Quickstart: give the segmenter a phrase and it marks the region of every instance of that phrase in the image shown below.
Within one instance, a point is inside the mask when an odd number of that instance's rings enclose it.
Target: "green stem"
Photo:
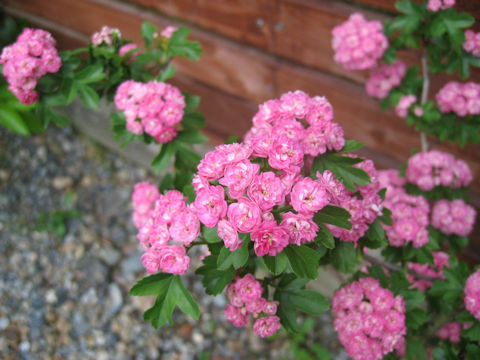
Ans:
[[[426,54],[423,54],[421,60],[422,65],[423,83],[421,97],[421,104],[422,106],[427,102],[430,84],[430,80],[429,76],[427,58]],[[428,151],[429,147],[429,146],[426,134],[423,130],[421,133],[420,131],[420,138],[421,142],[422,152],[424,152]]]

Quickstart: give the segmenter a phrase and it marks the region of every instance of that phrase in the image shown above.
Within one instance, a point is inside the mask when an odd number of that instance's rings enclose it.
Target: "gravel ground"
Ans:
[[[253,335],[251,328],[237,329],[224,320],[223,313],[227,301],[223,295],[215,297],[206,296],[197,276],[190,273],[183,278],[199,304],[202,316],[198,322],[178,312],[174,314],[175,324],[156,330],[142,320],[142,312],[153,304],[153,298],[140,298],[128,296],[128,289],[145,274],[140,261],[140,253],[131,219],[130,195],[135,183],[142,180],[159,181],[145,170],[94,144],[68,127],[61,129],[51,127],[45,134],[28,138],[14,136],[0,127],[0,359],[273,359],[294,358],[290,351],[286,335],[281,335],[272,341],[265,341]],[[59,210],[66,212],[77,210],[81,216],[68,218],[66,232],[61,236],[45,231],[39,231],[39,217]],[[328,315],[309,333],[307,341],[320,343],[338,349]],[[333,358],[346,358],[344,353]]]

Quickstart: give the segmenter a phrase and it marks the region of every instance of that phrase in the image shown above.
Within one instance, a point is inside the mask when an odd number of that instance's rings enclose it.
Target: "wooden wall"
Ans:
[[[347,137],[362,141],[367,145],[364,153],[375,160],[378,167],[397,167],[409,156],[411,149],[419,148],[419,135],[391,112],[381,112],[378,102],[366,96],[363,86],[367,72],[347,72],[334,62],[331,46],[331,29],[346,20],[351,13],[360,11],[369,19],[386,19],[393,10],[394,1],[372,0],[337,1],[317,0],[60,0],[3,0],[6,11],[14,16],[26,18],[35,25],[50,30],[58,40],[60,47],[71,48],[87,42],[90,35],[104,25],[120,28],[125,38],[140,42],[140,25],[146,19],[161,28],[170,25],[185,25],[193,28],[192,37],[202,43],[204,54],[200,62],[178,61],[176,65],[179,73],[174,82],[183,89],[202,96],[201,111],[207,116],[207,130],[213,143],[219,143],[230,135],[241,136],[250,126],[252,116],[260,103],[292,90],[301,89],[312,95],[324,95],[333,103],[336,121],[342,125]],[[480,146],[468,146],[463,149],[443,143],[438,149],[452,152],[469,163],[475,175],[473,202],[480,209]],[[480,1],[458,0],[458,6],[480,19]],[[419,60],[414,53],[406,53],[401,55],[408,63],[415,63]],[[476,236],[473,246],[480,256],[480,236]],[[434,89],[439,87],[446,79],[434,80]],[[475,72],[473,81],[480,82],[480,72]],[[480,235],[480,229],[478,225],[476,234]]]

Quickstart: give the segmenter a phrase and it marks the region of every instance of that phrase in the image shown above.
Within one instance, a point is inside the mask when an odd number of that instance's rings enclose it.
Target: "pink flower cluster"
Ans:
[[[165,29],[164,28],[160,34],[161,36],[169,39],[178,28],[175,26],[167,26]]]
[[[127,121],[126,128],[133,133],[138,135],[145,132],[153,137],[159,142],[166,143],[172,140],[177,134],[175,127],[183,118],[185,103],[185,99],[179,89],[169,84],[163,82],[151,81],[144,83],[138,82],[131,80],[127,80],[118,87],[114,100],[116,107],[124,112]]]
[[[463,49],[476,57],[480,57],[480,33],[475,33],[474,31],[470,30],[466,30],[465,33],[466,40],[463,44]]]
[[[140,229],[147,220],[151,218],[155,202],[157,201],[160,196],[160,194],[156,186],[153,185],[147,181],[143,181],[135,184],[134,189],[132,196],[132,202],[134,210],[133,215],[133,221],[136,228]]]
[[[141,52],[138,45],[134,43],[130,43],[123,45],[119,50],[119,54],[120,56],[124,56],[131,51],[134,50],[130,55],[129,59],[127,59],[131,62],[134,62],[136,58]]]
[[[453,7],[455,4],[455,0],[429,0],[427,5],[427,9],[431,11],[436,12],[440,10],[444,10],[448,8]]]
[[[380,66],[376,67],[371,70],[370,76],[366,83],[366,91],[370,96],[382,99],[386,97],[390,92],[393,88],[401,84],[402,80],[405,75],[406,71],[406,65],[402,61],[398,60],[391,65],[384,64]]]
[[[116,34],[118,38],[121,38],[121,33],[119,29],[115,28],[111,28],[107,26],[102,26],[101,31],[97,32],[94,33],[91,37],[91,41],[94,46],[98,46],[102,44],[102,43],[106,43],[107,45],[112,46],[113,42],[113,34]]]
[[[364,159],[363,161],[353,166],[365,171],[369,175],[371,182],[364,186],[356,186],[356,191],[353,192],[347,189],[341,184],[332,184],[333,174],[327,170],[323,176],[323,181],[330,184],[336,190],[336,194],[332,198],[332,204],[344,208],[350,213],[351,217],[349,220],[352,224],[352,228],[348,230],[331,225],[327,225],[334,236],[344,241],[356,243],[367,231],[369,226],[376,218],[382,214],[383,207],[382,200],[378,193],[381,188],[378,179],[376,170],[374,164],[371,160]],[[345,154],[355,158],[357,156],[353,154]]]
[[[243,327],[248,323],[250,314],[256,320],[253,326],[255,334],[264,338],[273,335],[280,327],[280,321],[279,317],[275,316],[278,305],[278,301],[268,301],[262,297],[263,288],[260,282],[256,280],[252,274],[248,274],[241,278],[237,277],[227,286],[227,295],[229,302],[224,312],[227,320],[237,327]],[[267,316],[258,318],[262,313]]]
[[[392,225],[383,225],[391,246],[404,246],[406,242],[412,242],[414,247],[420,247],[424,245],[429,241],[427,227],[429,223],[428,217],[430,209],[428,202],[424,197],[410,195],[401,187],[406,181],[398,177],[398,173],[394,170],[381,171],[380,181],[381,187],[387,188],[386,196],[383,205],[392,211]]]
[[[417,99],[415,95],[405,95],[407,96],[402,96],[399,101],[395,108],[395,112],[398,117],[403,118],[407,117],[409,108],[415,103]]]
[[[465,300],[464,298],[466,308],[476,319],[480,320],[480,268],[475,273],[471,274],[467,280],[464,291],[465,295]]]
[[[448,340],[452,342],[452,343],[456,343],[460,342],[461,325],[460,323],[455,321],[455,322],[448,323],[446,324],[438,330],[436,334],[439,338]]]
[[[437,251],[432,253],[434,260],[433,266],[429,264],[408,263],[408,268],[414,271],[419,274],[424,275],[436,279],[445,279],[444,272],[444,267],[449,267],[449,256],[446,252]],[[407,276],[411,284],[413,285],[409,288],[416,289],[423,292],[428,289],[432,286],[432,282],[428,280],[422,279],[418,279],[412,274],[408,273]]]
[[[23,104],[32,104],[38,99],[39,94],[34,90],[39,79],[47,73],[55,73],[61,68],[61,60],[55,47],[56,42],[48,31],[37,29],[25,28],[19,36],[14,44],[3,48],[0,58],[0,62],[3,66],[3,73],[9,84],[9,89]]]
[[[332,309],[335,313],[334,328],[339,334],[340,341],[346,349],[346,353],[355,360],[376,360],[395,350],[401,354],[406,346],[404,337],[407,331],[405,324],[405,302],[402,296],[395,297],[390,290],[382,288],[377,280],[370,277],[366,277],[352,283],[338,290],[332,299]]]
[[[186,254],[186,246],[190,246],[193,241],[200,234],[200,225],[197,215],[191,207],[186,205],[186,198],[178,191],[172,190],[164,195],[159,194],[157,189],[145,181],[136,185],[132,197],[134,208],[134,224],[139,230],[137,236],[145,252],[141,259],[148,273],[152,274],[161,271],[165,273],[184,274],[188,268],[190,259]],[[176,242],[171,245],[171,241]]]
[[[471,206],[465,203],[464,199],[457,199],[452,201],[444,200],[437,201],[434,205],[432,213],[432,225],[447,235],[455,234],[459,236],[467,236],[472,232],[475,221],[476,213],[475,209]]]
[[[436,186],[445,186],[453,188],[459,188],[469,185],[473,178],[471,171],[467,163],[461,160],[456,160],[454,156],[450,154],[435,150],[427,152],[421,152],[414,155],[409,159],[406,171],[406,177],[407,181],[418,186],[421,190],[428,191],[432,190]]]
[[[436,95],[436,100],[438,104],[439,110],[443,113],[453,112],[462,117],[469,115],[476,115],[480,114],[480,85],[472,82],[464,83],[463,84],[455,81],[451,81],[444,86]]]
[[[383,33],[383,24],[379,21],[366,21],[362,14],[356,13],[351,15],[347,21],[340,25],[333,28],[332,33],[333,37],[332,42],[332,46],[335,52],[334,58],[336,62],[340,64],[347,70],[360,70],[372,68],[376,66],[377,62],[383,55],[388,46],[388,39]]]
[[[304,158],[326,152],[327,149],[340,150],[344,145],[343,131],[339,125],[331,121],[333,114],[331,105],[324,97],[309,98],[307,94],[299,91],[282,95],[281,100],[271,100],[260,106],[260,110],[253,118],[254,125],[247,135],[244,143],[218,146],[215,150],[207,153],[198,166],[198,171],[194,178],[193,185],[197,193],[194,205],[201,221],[207,227],[217,227],[218,234],[223,240],[226,247],[233,251],[241,247],[242,243],[239,233],[250,233],[256,256],[275,256],[289,244],[300,244],[314,240],[318,227],[312,220],[314,213],[335,200],[339,190],[343,185],[334,179],[330,172],[317,175],[317,180],[302,176],[301,171],[304,166]],[[277,222],[271,211],[277,212],[281,219]],[[278,208],[282,205],[288,207],[280,215]],[[263,163],[266,171],[260,171],[259,162]]]

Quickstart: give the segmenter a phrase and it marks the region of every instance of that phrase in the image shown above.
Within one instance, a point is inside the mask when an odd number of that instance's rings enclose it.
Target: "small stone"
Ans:
[[[30,349],[30,343],[27,341],[22,341],[19,346],[19,350],[22,352],[28,352]]]
[[[57,296],[54,290],[52,289],[50,289],[46,292],[45,297],[45,301],[49,304],[54,304],[58,301]]]
[[[8,326],[10,322],[8,318],[4,317],[3,317],[1,318],[0,319],[0,331],[1,331],[5,330]]]
[[[102,322],[106,322],[108,320],[119,311],[123,304],[123,298],[122,293],[118,285],[112,282],[109,286],[108,298],[105,305],[106,309],[103,317]]]
[[[73,179],[69,177],[63,176],[58,176],[53,179],[52,184],[53,187],[58,190],[64,189],[71,186],[73,183]]]
[[[102,247],[99,251],[98,255],[100,259],[104,261],[107,265],[112,266],[116,264],[120,259],[121,257],[121,253],[117,250],[113,248],[109,247]]]

